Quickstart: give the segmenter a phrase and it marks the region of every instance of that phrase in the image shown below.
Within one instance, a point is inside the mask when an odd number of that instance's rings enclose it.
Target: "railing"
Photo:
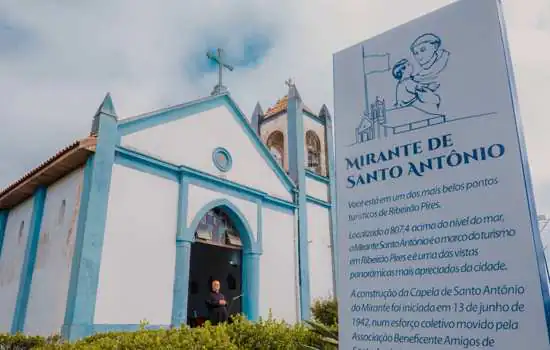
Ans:
[[[430,118],[418,121],[408,123],[395,126],[384,126],[387,128],[392,130],[393,134],[398,134],[408,132],[435,125],[445,123],[447,118],[444,116],[436,116]]]

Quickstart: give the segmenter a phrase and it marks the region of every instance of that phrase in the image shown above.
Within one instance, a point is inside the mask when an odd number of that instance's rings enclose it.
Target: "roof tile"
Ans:
[[[0,199],[34,176],[53,163],[58,159],[62,157],[73,150],[80,148],[87,148],[93,151],[96,141],[96,136],[91,136],[84,139],[78,140],[68,145],[60,150],[54,155],[43,162],[25,174],[20,178],[6,187],[0,191]]]
[[[268,108],[264,115],[264,119],[278,114],[286,111],[288,107],[288,95],[285,95],[285,96],[279,99],[272,107]],[[315,115],[308,107],[304,105],[304,110],[309,113]]]

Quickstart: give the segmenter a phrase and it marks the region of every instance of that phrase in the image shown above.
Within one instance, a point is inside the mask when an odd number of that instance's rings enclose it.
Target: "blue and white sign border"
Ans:
[[[503,46],[503,53],[505,61],[508,79],[508,86],[510,93],[511,104],[512,103],[517,135],[518,139],[522,170],[531,226],[536,258],[538,266],[542,297],[544,306],[547,325],[549,341],[550,341],[550,302],[549,279],[548,268],[539,229],[533,188],[528,159],[524,133],[519,110],[517,93],[508,39],[502,6],[502,0],[497,0],[498,17],[501,28],[500,33]]]

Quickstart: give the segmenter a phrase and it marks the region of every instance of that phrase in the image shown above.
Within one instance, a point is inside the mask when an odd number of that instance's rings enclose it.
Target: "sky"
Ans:
[[[159,2],[126,0],[60,1],[0,0],[0,187],[4,187],[72,141],[87,135],[95,112],[107,91],[111,92],[119,117],[127,117],[209,95],[217,79],[216,71],[206,58],[205,51],[221,46],[236,69],[224,75],[224,82],[243,111],[250,115],[257,100],[265,109],[286,93],[285,79],[293,78],[306,105],[315,111],[325,102],[332,111],[332,54],[452,2],[448,0],[277,0],[194,1],[166,0]],[[550,213],[550,172],[546,152],[549,145],[550,118],[545,108],[550,90],[550,0],[503,0],[523,122],[539,213]]]

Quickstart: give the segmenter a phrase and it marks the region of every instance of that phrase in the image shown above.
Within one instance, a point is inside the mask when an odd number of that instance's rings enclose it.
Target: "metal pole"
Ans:
[[[223,66],[222,53],[222,49],[220,48],[218,48],[218,56],[219,74],[219,85],[221,88],[222,84],[222,74]]]
[[[365,103],[365,114],[369,119],[369,107],[368,90],[367,75],[365,69],[365,53],[363,45],[362,47],[362,62],[364,81]]]

